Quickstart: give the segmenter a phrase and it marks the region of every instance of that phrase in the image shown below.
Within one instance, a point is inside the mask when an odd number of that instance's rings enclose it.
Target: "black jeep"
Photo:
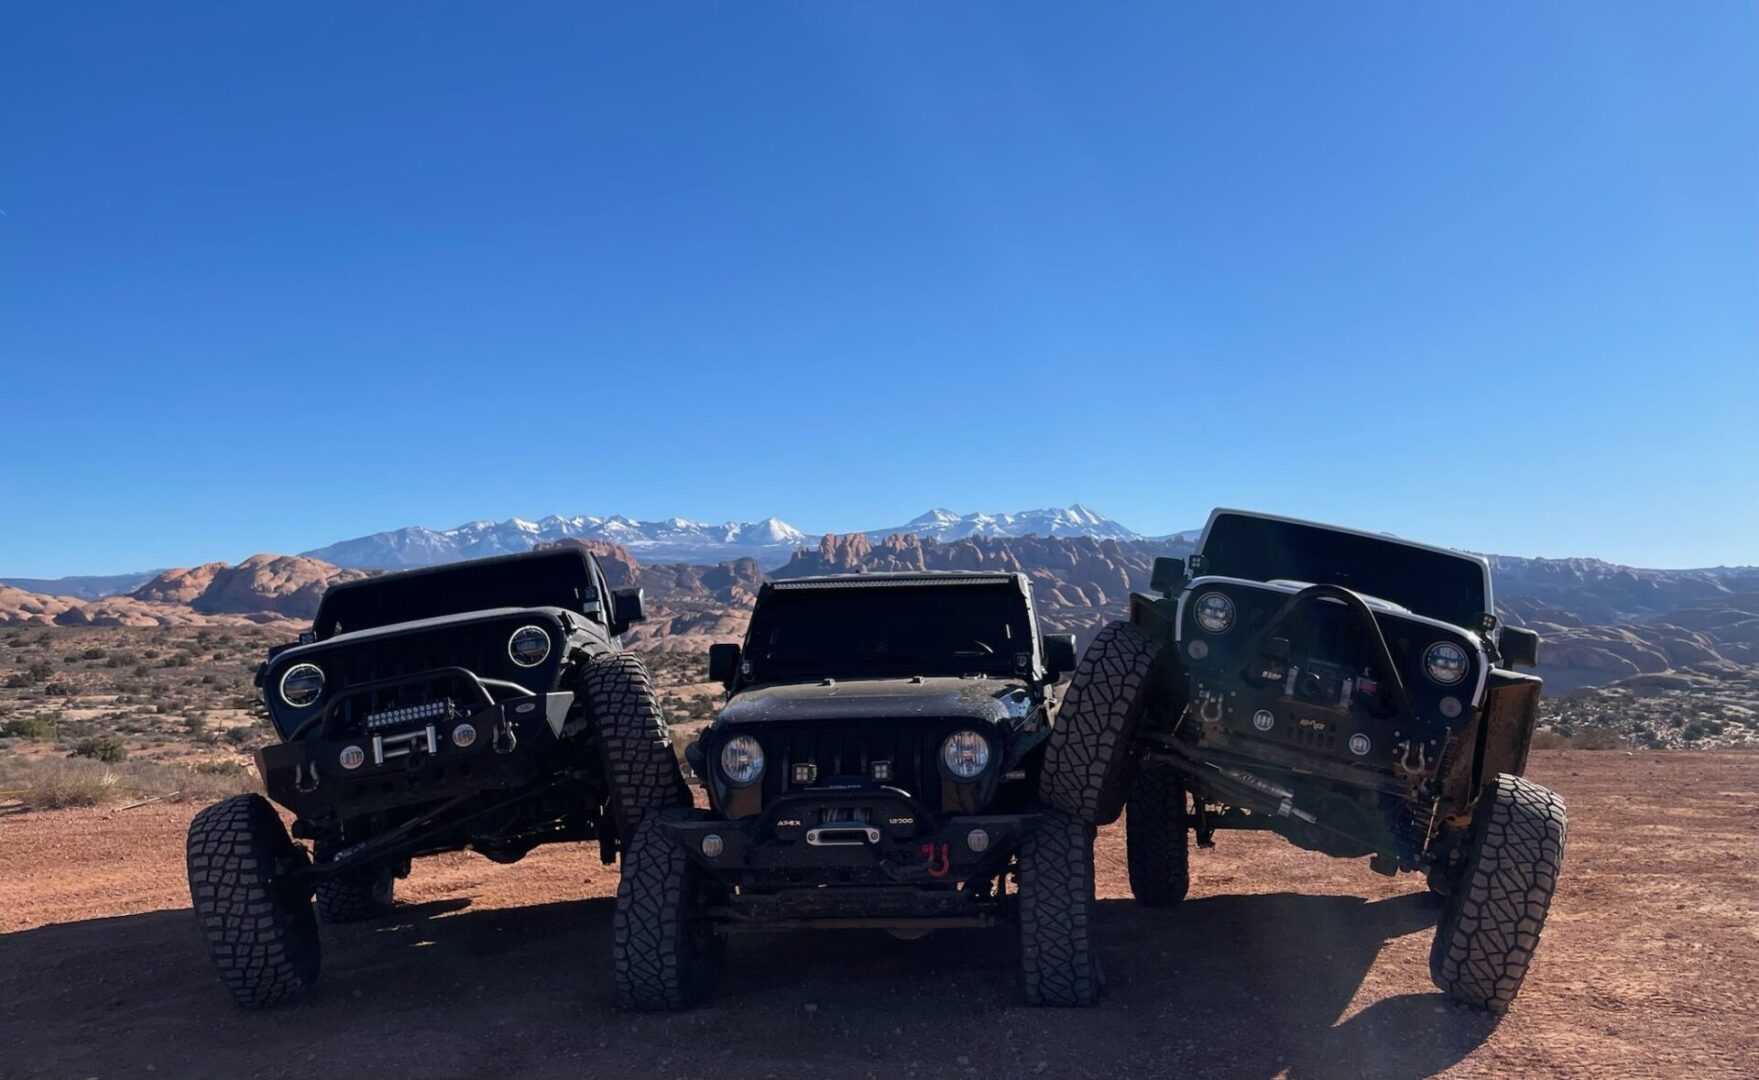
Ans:
[[[241,1006],[262,1008],[312,983],[319,968],[316,918],[342,923],[388,911],[395,878],[407,875],[412,857],[468,847],[498,862],[514,862],[540,843],[594,840],[608,863],[647,815],[691,802],[647,673],[639,659],[621,650],[617,635],[644,614],[639,589],[610,590],[595,559],[581,549],[560,549],[381,576],[331,587],[323,597],[313,627],[294,644],[273,648],[256,676],[281,742],[257,752],[257,764],[270,798],[294,814],[292,836],[311,841],[311,850],[293,841],[269,802],[257,795],[239,795],[204,809],[191,823],[186,854],[193,905],[224,983]]]
[[[1304,848],[1339,857],[1368,857],[1381,874],[1420,871],[1446,903],[1431,954],[1431,974],[1441,990],[1497,1013],[1506,1010],[1525,976],[1557,882],[1567,821],[1560,797],[1523,778],[1542,680],[1508,668],[1535,664],[1538,639],[1532,631],[1497,625],[1486,560],[1383,536],[1240,511],[1216,510],[1189,560],[1157,559],[1152,593],[1132,596],[1130,620],[1102,629],[1072,679],[1044,770],[1044,801],[1097,824],[1115,820],[1127,802],[1126,835],[1131,888],[1138,902],[1163,907],[1183,900],[1187,887],[1188,831],[1206,848],[1218,829],[1272,830]]]
[[[1096,1000],[1104,983],[1091,935],[1093,830],[1074,817],[1037,806],[1038,775],[1049,730],[1050,688],[1075,662],[1071,635],[1038,635],[1029,581],[1006,572],[825,576],[773,582],[761,588],[744,646],[713,646],[710,676],[728,686],[729,702],[685,755],[706,786],[712,810],[662,811],[643,822],[626,855],[614,915],[613,963],[619,1000],[628,1008],[682,1008],[706,993],[719,966],[727,933],[751,928],[882,928],[902,937],[1011,919],[1020,925],[1026,997],[1034,1003],[1080,1005]]]

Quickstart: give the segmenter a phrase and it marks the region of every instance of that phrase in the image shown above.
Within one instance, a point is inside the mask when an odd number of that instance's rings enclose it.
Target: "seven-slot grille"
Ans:
[[[558,629],[547,619],[526,618],[481,624],[450,625],[442,630],[351,641],[315,659],[327,676],[326,694],[335,695],[364,683],[450,667],[461,667],[482,677],[516,682],[538,693],[553,689],[556,665],[562,652]],[[350,697],[341,704],[330,730],[364,732],[370,720],[375,731],[404,725],[390,719],[394,716],[412,725],[427,722],[426,718],[406,712],[450,700],[467,710],[481,704],[476,691],[456,678],[443,678]],[[544,663],[529,669],[514,664],[508,652],[509,636],[522,625],[538,625],[553,638],[552,654]]]
[[[764,750],[766,765],[762,782],[765,805],[782,795],[828,784],[836,778],[872,780],[914,795],[932,812],[940,811],[942,775],[938,763],[942,742],[952,731],[975,726],[970,722],[883,720],[849,724],[821,724],[809,726],[766,726],[760,731],[742,731],[756,736]],[[798,782],[795,778],[796,766],[812,765],[813,782]],[[884,766],[879,771],[890,778],[875,776],[875,765]],[[992,746],[992,753],[999,753],[1000,746]]]

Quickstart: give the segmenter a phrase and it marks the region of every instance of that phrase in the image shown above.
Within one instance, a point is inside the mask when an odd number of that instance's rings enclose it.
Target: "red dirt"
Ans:
[[[1094,1010],[1048,1011],[1022,1006],[1014,986],[1016,944],[1008,930],[945,932],[908,944],[876,932],[804,933],[736,938],[721,993],[707,1006],[679,1015],[627,1015],[613,1009],[606,961],[613,876],[585,846],[544,849],[513,868],[462,855],[424,861],[401,887],[398,913],[381,923],[324,929],[324,975],[302,1000],[259,1015],[235,1009],[218,984],[189,911],[181,861],[188,806],[0,816],[0,1077],[472,1077],[519,1076],[1229,1077],[1759,1075],[1759,754],[1560,752],[1537,753],[1533,776],[1570,800],[1571,832],[1562,887],[1525,990],[1501,1023],[1442,998],[1429,983],[1426,960],[1436,910],[1415,878],[1379,879],[1365,865],[1303,853],[1268,835],[1221,835],[1216,850],[1193,854],[1194,898],[1170,914],[1137,909],[1126,899],[1119,828],[1100,837],[1101,941],[1112,989]]]

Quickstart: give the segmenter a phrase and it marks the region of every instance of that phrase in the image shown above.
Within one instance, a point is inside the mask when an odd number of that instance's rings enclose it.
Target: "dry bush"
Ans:
[[[229,763],[205,763],[193,769],[144,761],[109,764],[86,758],[42,758],[0,754],[0,791],[9,792],[31,810],[95,806],[158,795],[169,799],[208,802],[234,794],[260,790],[254,771]]]
[[[1531,741],[1531,749],[1625,750],[1630,748],[1629,740],[1616,731],[1603,728],[1589,728],[1561,731],[1550,728],[1543,728],[1535,731]]]

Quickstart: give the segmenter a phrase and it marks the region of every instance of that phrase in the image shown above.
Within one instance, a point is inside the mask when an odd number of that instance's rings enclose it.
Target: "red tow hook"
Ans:
[[[933,878],[944,878],[950,870],[950,858],[948,846],[945,842],[937,841],[929,841],[921,844],[921,851],[928,861],[928,875]]]

